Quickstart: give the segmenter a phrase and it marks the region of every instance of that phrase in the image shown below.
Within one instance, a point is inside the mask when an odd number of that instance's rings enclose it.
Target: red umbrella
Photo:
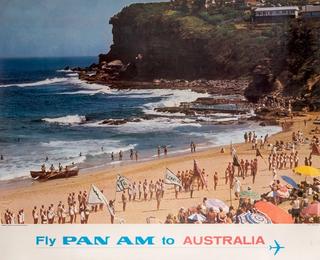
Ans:
[[[315,203],[311,204],[307,207],[302,210],[301,214],[304,216],[320,216],[320,203]]]
[[[255,208],[266,215],[271,219],[272,223],[277,224],[293,224],[294,222],[291,215],[286,212],[272,203],[263,201],[258,201],[260,202],[255,203]]]

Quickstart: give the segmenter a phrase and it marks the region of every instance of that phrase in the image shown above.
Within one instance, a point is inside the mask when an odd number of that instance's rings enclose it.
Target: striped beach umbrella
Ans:
[[[252,212],[247,212],[238,216],[239,223],[242,224],[272,224],[272,222],[269,217],[268,217],[264,214],[260,212],[250,213]]]
[[[206,221],[206,217],[204,215],[197,213],[193,214],[188,217],[188,219],[190,222],[196,222],[198,221],[202,222]]]

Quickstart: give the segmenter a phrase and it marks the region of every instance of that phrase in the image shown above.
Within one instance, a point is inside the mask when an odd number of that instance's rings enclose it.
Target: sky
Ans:
[[[108,23],[110,17],[117,13],[124,7],[132,3],[149,2],[161,2],[161,0],[0,0],[0,57],[52,57],[75,56],[95,56],[100,53],[104,53],[108,51],[109,47],[112,43],[112,28]]]

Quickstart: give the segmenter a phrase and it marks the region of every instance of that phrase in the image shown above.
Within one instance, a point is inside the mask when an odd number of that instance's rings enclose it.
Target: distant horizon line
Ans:
[[[19,56],[5,56],[1,57],[0,55],[0,59],[35,59],[40,58],[38,59],[45,58],[79,58],[90,57],[94,57],[98,58],[99,54],[95,55],[89,55],[73,56]]]

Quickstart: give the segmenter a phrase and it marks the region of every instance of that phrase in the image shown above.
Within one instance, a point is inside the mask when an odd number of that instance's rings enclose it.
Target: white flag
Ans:
[[[113,216],[115,215],[113,209],[110,208],[108,200],[102,192],[94,185],[92,185],[89,193],[88,200],[88,204],[104,204],[107,208],[110,214]]]
[[[122,176],[118,175],[117,178],[116,186],[116,190],[117,192],[121,192],[129,188],[130,182],[128,179]]]
[[[167,168],[165,174],[164,182],[167,184],[172,184],[177,185],[181,187],[182,187],[182,184],[180,179],[171,171]]]

